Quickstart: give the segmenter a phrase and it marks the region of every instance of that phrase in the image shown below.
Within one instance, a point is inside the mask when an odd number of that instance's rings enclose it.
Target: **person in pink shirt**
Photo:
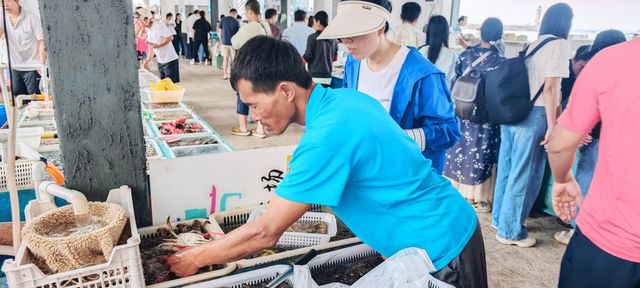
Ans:
[[[577,209],[581,208],[576,230],[570,241],[562,261],[558,287],[640,287],[640,184],[637,165],[640,161],[640,129],[637,125],[640,121],[640,81],[637,70],[640,65],[640,38],[603,49],[589,62],[575,83],[567,110],[561,116],[548,144],[549,160],[553,172],[554,180],[552,201],[555,212],[565,222],[577,216]],[[598,161],[587,199],[583,202],[581,191],[571,170],[579,144],[592,130],[601,121],[601,138]]]

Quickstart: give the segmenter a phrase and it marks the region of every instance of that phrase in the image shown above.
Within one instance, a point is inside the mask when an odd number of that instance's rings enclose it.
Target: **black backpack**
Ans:
[[[451,91],[451,96],[454,102],[455,114],[461,119],[482,124],[488,121],[488,115],[485,103],[485,84],[483,76],[475,70],[475,67],[490,55],[494,51],[487,51],[467,67],[463,74],[454,81]]]
[[[553,37],[544,40],[527,55],[528,45],[524,50],[520,52],[518,57],[506,59],[494,70],[487,72],[485,78],[485,85],[486,103],[487,107],[491,107],[491,111],[488,115],[490,121],[497,124],[511,124],[519,122],[525,119],[532,109],[534,104],[541,94],[544,88],[544,84],[540,87],[532,101],[531,98],[528,74],[525,60],[534,55],[540,49],[549,42],[560,39]]]

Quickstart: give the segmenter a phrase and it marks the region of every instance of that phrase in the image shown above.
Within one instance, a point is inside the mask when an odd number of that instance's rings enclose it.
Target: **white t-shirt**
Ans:
[[[407,47],[402,46],[388,65],[380,71],[372,71],[369,67],[366,59],[361,62],[358,84],[357,90],[371,96],[379,101],[386,110],[390,110],[392,96],[401,69],[410,51]]]
[[[570,49],[570,42],[564,39],[559,39],[548,43],[529,58],[525,62],[527,66],[531,97],[532,100],[540,88],[544,83],[547,77],[552,77],[565,78],[569,77]],[[537,47],[544,39],[556,36],[548,35],[542,35],[534,42],[530,44],[527,54]],[[534,105],[537,106],[544,106],[544,96],[541,94]],[[556,106],[560,106],[561,96],[561,90],[557,89]]]
[[[448,85],[450,86],[455,76],[455,67],[457,59],[457,54],[452,50],[444,46],[443,45],[435,63],[432,63],[440,70],[445,73]],[[426,46],[419,50],[428,60],[428,52],[429,46]]]
[[[146,40],[150,43],[157,44],[161,43],[165,38],[172,36],[171,32],[164,23],[158,22],[154,22],[152,26],[148,29],[147,38]],[[159,48],[155,48],[154,51],[157,58],[158,63],[163,64],[173,61],[179,58],[171,42]]]
[[[40,20],[37,16],[23,9],[14,26],[11,22],[8,13],[6,18],[7,30],[12,68],[18,71],[35,71],[41,65],[38,46],[38,41],[43,39],[43,32]]]

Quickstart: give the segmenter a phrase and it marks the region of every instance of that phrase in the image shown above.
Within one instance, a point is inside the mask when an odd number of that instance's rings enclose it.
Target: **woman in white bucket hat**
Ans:
[[[425,157],[433,162],[433,166],[441,175],[445,162],[445,151],[456,143],[460,137],[459,124],[454,114],[453,105],[444,73],[439,70],[413,47],[400,46],[387,38],[386,33],[390,27],[388,23],[391,13],[391,4],[385,0],[371,0],[367,1],[344,1],[338,4],[336,16],[317,39],[338,39],[348,47],[350,53],[345,64],[344,87],[356,89],[377,99],[397,122],[420,146]]]
[[[453,104],[449,92],[445,74],[439,70],[415,48],[397,45],[387,38],[388,23],[391,13],[391,4],[386,0],[352,1],[348,0],[338,4],[336,16],[317,39],[338,39],[348,47],[350,53],[345,66],[344,87],[356,89],[377,99],[406,133],[420,145],[424,157],[431,160],[434,168],[441,174],[445,163],[445,151],[456,143],[460,137],[459,124],[454,114]],[[482,241],[475,236],[470,238],[462,252],[447,256],[450,260],[449,264],[438,269],[434,276],[457,287],[487,287],[486,261]],[[461,215],[459,221],[478,221],[472,216],[466,218]],[[479,223],[474,234],[481,235]],[[429,255],[438,259],[443,255]]]

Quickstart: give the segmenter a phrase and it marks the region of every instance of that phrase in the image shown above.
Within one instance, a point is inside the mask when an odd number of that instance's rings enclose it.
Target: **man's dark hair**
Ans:
[[[234,90],[237,90],[237,84],[239,80],[243,79],[252,83],[254,92],[260,92],[269,94],[274,92],[278,84],[284,81],[288,81],[293,82],[297,85],[306,89],[310,88],[313,82],[311,77],[306,70],[299,54],[296,49],[292,44],[266,36],[257,36],[248,41],[238,52],[231,70],[230,81]]]
[[[181,16],[181,13],[176,13],[176,17]]]
[[[229,13],[231,14],[232,13],[237,13],[237,10],[235,8],[231,8],[233,9],[230,9]]]
[[[390,12],[392,12],[392,4],[387,0],[356,0],[358,1],[362,1],[367,2],[378,5],[382,7]],[[386,22],[384,32],[387,33],[389,29],[389,24],[390,23]],[[355,1],[353,0],[342,0],[345,1]]]
[[[419,17],[421,13],[421,7],[418,3],[414,2],[408,2],[404,4],[403,5],[401,9],[401,14],[400,16],[403,21],[408,22],[412,22],[416,21]]]
[[[199,13],[199,9],[198,11],[197,9],[192,12],[195,14]]]
[[[328,25],[329,18],[328,14],[324,11],[318,11],[314,16],[315,20],[320,23],[323,27],[327,27]]]
[[[173,14],[171,13],[167,13],[165,18],[172,17],[173,17]]]
[[[199,11],[199,13],[200,17],[204,19],[205,17],[205,11]]]
[[[265,10],[265,19],[269,19],[275,16],[276,14],[277,16],[277,10],[272,8]]]
[[[572,25],[573,13],[572,8],[568,4],[564,3],[558,3],[551,6],[545,13],[541,22],[539,33],[539,35],[545,35],[549,34],[560,38],[567,39]]]
[[[308,13],[302,10],[296,10],[294,13],[294,21],[298,22],[302,21],[306,21],[305,20],[307,14]]]
[[[459,23],[467,19],[467,16],[463,16],[465,15],[461,16],[457,19],[457,22]]]
[[[241,20],[242,18],[242,16],[238,15],[237,14],[236,19]]]
[[[245,9],[247,9],[251,10],[254,14],[259,15],[261,15],[260,9],[260,5],[258,1],[256,0],[248,0],[245,5]]]
[[[194,12],[189,12],[188,15],[188,17],[194,14],[192,13]]]
[[[579,61],[581,60],[586,61],[591,60],[583,53],[590,49],[590,45],[583,45],[578,48],[577,49],[574,58],[575,61]]]

